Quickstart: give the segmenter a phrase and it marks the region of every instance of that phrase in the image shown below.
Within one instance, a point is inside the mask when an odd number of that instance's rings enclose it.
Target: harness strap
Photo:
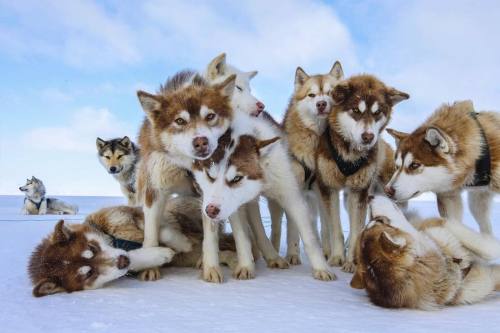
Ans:
[[[482,140],[480,149],[481,151],[480,155],[475,164],[475,171],[474,178],[472,183],[467,185],[472,187],[477,186],[485,186],[490,184],[491,178],[491,157],[489,145],[483,128],[478,119],[477,118],[477,112],[471,112],[470,115],[476,122],[480,130]]]
[[[114,237],[113,235],[108,234],[112,239],[112,246],[115,248],[121,249],[126,251],[135,250],[141,248],[142,248],[142,243],[137,242],[123,239]]]
[[[25,203],[27,199],[29,201],[31,202],[31,203],[35,205],[38,210],[40,209],[42,203],[45,199],[45,197],[42,197],[39,202],[36,202],[29,198],[25,198],[24,201]]]
[[[345,177],[351,176],[356,173],[368,163],[368,157],[362,157],[355,161],[348,161],[344,160],[335,148],[331,140],[330,127],[329,125],[325,130],[324,134],[331,157],[334,159],[338,168]]]

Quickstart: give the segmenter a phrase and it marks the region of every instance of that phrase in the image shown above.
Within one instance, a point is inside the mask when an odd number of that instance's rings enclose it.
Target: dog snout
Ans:
[[[120,255],[117,260],[117,268],[119,269],[123,269],[127,268],[130,264],[130,260],[127,256],[123,255]]]
[[[118,167],[112,166],[109,168],[109,171],[112,173],[116,173],[118,171],[117,168]]]
[[[316,103],[316,107],[318,111],[318,112],[322,113],[326,110],[327,104],[327,102],[322,100],[323,101],[319,101]]]
[[[394,187],[390,186],[385,186],[384,189],[385,194],[389,197],[391,198],[395,196],[396,191],[395,191]]]
[[[213,219],[217,217],[220,212],[220,209],[218,205],[212,204],[210,204],[206,206],[205,211],[208,217],[212,218]]]
[[[195,151],[198,155],[206,155],[208,152],[209,145],[209,141],[207,137],[196,137],[195,139],[194,137],[192,144]]]
[[[373,133],[367,132],[363,132],[365,133],[362,133],[361,137],[364,144],[368,144],[372,143],[373,140],[375,136]]]

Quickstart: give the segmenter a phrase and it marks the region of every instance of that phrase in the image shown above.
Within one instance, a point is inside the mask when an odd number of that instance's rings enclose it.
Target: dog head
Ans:
[[[205,75],[211,84],[218,84],[222,82],[232,75],[236,75],[235,88],[231,98],[231,103],[232,107],[235,112],[244,112],[253,116],[258,116],[265,110],[265,105],[254,96],[251,94],[250,80],[256,76],[258,72],[256,71],[244,72],[226,63],[226,54],[222,53],[211,61],[207,67]]]
[[[181,72],[168,81],[165,87],[161,89],[161,93],[155,95],[142,91],[138,91],[138,97],[151,125],[152,135],[161,149],[194,159],[206,159],[211,155],[217,146],[217,140],[228,128],[233,116],[230,100],[234,90],[236,75],[231,75],[221,83],[210,86],[200,77],[196,76],[189,82],[183,82],[179,77],[186,73]]]
[[[454,182],[454,170],[457,169],[455,158],[458,148],[456,140],[444,129],[434,126],[423,125],[410,134],[401,132],[391,129],[387,129],[388,133],[395,138],[397,146],[395,157],[396,170],[391,179],[385,188],[385,192],[396,200],[408,200],[428,191],[439,193],[452,190]],[[470,100],[449,105],[445,105],[439,108],[436,113],[446,112],[450,114],[450,119],[460,111],[468,114],[474,110]],[[463,130],[467,130],[464,125]]]
[[[345,141],[350,143],[351,147],[359,151],[365,151],[369,150],[377,143],[380,134],[390,120],[393,106],[400,102],[409,98],[408,94],[387,86],[382,82],[376,78],[370,75],[358,75],[350,78],[338,84],[332,91],[332,96],[334,103],[333,110],[329,118],[329,122],[331,127],[342,136]]]
[[[32,176],[32,178],[26,180],[26,184],[23,186],[19,187],[20,192],[24,192],[27,197],[39,196],[43,197],[45,195],[46,191],[45,187],[42,181],[36,177]]]
[[[193,173],[202,193],[203,201],[202,212],[211,219],[217,221],[227,220],[240,206],[256,198],[262,191],[264,184],[264,172],[260,163],[261,155],[268,153],[267,146],[278,140],[277,137],[262,141],[248,134],[222,138],[216,151],[209,160],[201,161],[196,161],[193,167]]]
[[[28,270],[34,286],[32,295],[39,297],[60,292],[71,292],[89,289],[95,289],[126,274],[130,262],[127,252],[111,247],[100,234],[92,231],[88,225],[76,225],[66,226],[62,220],[56,224],[53,232],[38,245],[30,258]]]
[[[137,157],[133,144],[129,138],[126,135],[125,137],[108,140],[104,140],[100,138],[96,138],[96,144],[99,160],[109,173],[117,175],[118,174],[129,167],[134,164]]]
[[[318,119],[326,119],[333,105],[333,100],[330,94],[334,88],[344,76],[342,67],[340,62],[336,61],[328,73],[321,75],[308,75],[300,66],[296,69],[294,89],[294,93],[292,101],[295,104],[300,116],[305,122]]]

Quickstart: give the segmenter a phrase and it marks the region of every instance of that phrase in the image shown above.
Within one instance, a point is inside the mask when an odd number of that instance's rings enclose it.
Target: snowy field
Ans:
[[[0,196],[0,231],[4,239],[0,244],[0,256],[2,260],[0,275],[0,332],[169,332],[410,332],[490,332],[500,330],[500,294],[494,295],[480,304],[470,306],[450,307],[434,312],[406,310],[388,310],[376,307],[369,302],[365,292],[349,288],[350,275],[333,268],[339,279],[333,282],[322,282],[313,280],[308,263],[285,270],[268,270],[262,260],[257,263],[257,279],[246,281],[237,281],[231,278],[230,270],[225,269],[226,282],[219,285],[205,283],[199,279],[199,272],[193,269],[164,269],[164,277],[160,281],[145,283],[129,278],[123,278],[99,290],[55,295],[37,299],[31,296],[31,285],[26,272],[27,260],[34,246],[52,229],[59,216],[23,216],[19,214],[22,203],[22,196]],[[122,198],[104,197],[64,197],[67,201],[79,205],[81,215],[67,217],[68,221],[81,221],[85,214],[104,206],[122,203]],[[437,214],[434,202],[418,201],[410,205],[425,216],[432,216]],[[496,202],[492,215],[494,220],[500,220],[500,203]],[[500,224],[494,226],[496,236],[500,236]],[[466,213],[467,223],[474,226],[471,217]],[[269,218],[265,216],[265,225],[269,232]],[[262,207],[263,214],[267,215],[267,209]]]

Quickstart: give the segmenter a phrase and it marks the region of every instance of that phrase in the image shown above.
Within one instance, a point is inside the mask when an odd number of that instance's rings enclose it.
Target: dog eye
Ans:
[[[187,124],[186,120],[185,120],[182,118],[177,118],[176,120],[175,118],[175,123],[181,126],[185,125]]]
[[[120,155],[116,157],[118,158],[116,159],[120,159],[125,155]]]
[[[414,170],[418,169],[421,165],[421,164],[416,162],[412,162],[409,167],[410,170]]]
[[[238,175],[239,176],[235,176],[231,181],[232,184],[235,184],[239,182],[243,179],[243,177]]]
[[[211,120],[215,119],[216,115],[215,113],[211,113],[207,115],[206,118],[207,121],[211,121]]]
[[[94,272],[92,268],[86,273],[85,278],[86,279],[90,278],[93,274]]]
[[[111,157],[109,156],[104,156],[105,158],[109,160]]]
[[[243,88],[239,86],[237,86],[235,87],[239,90],[238,91],[242,92],[243,90]]]
[[[317,95],[313,93],[311,93],[307,95],[311,98],[313,98]]]
[[[214,182],[215,180],[216,179],[211,176],[210,175],[207,170],[205,171],[207,178],[209,178],[210,181]]]
[[[95,255],[99,250],[99,248],[93,244],[91,243],[89,243],[88,246],[90,251]]]

